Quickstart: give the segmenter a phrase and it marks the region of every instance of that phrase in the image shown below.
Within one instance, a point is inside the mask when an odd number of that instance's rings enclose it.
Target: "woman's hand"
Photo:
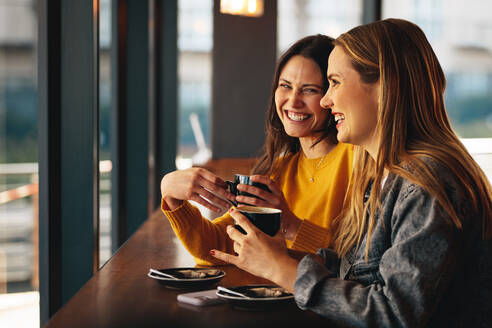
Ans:
[[[227,184],[221,179],[207,170],[202,168],[189,168],[189,169],[170,172],[163,177],[161,181],[161,194],[169,208],[173,210],[180,206],[184,200],[192,200],[215,212],[219,212],[222,210],[219,206],[224,209],[231,206],[225,199],[235,200],[235,196],[227,190]]]
[[[253,274],[267,279],[283,287],[292,292],[294,291],[294,286],[297,270],[298,261],[289,256],[285,243],[285,239],[281,231],[273,237],[268,236],[257,228],[243,215],[238,211],[233,208],[229,211],[231,215],[242,228],[247,232],[246,236],[232,226],[227,226],[227,232],[229,236],[234,242],[234,250],[237,255],[228,254],[217,250],[210,250],[211,255],[218,259],[235,265],[240,268]]]
[[[286,239],[293,240],[297,232],[302,221],[292,213],[281,190],[275,182],[267,176],[259,175],[254,175],[250,177],[252,182],[261,183],[267,186],[271,192],[262,189],[257,187],[243,184],[239,184],[237,187],[238,190],[249,193],[260,198],[239,195],[241,196],[236,196],[236,201],[256,206],[275,208],[282,210],[282,229]]]

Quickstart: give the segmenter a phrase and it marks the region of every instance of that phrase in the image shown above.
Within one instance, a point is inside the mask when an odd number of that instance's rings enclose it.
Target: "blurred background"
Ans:
[[[0,0],[0,327],[39,327],[39,306],[37,257],[38,212],[37,75],[37,0]],[[447,78],[446,107],[454,128],[491,179],[492,165],[492,54],[492,2],[487,0],[382,0],[382,18],[395,17],[412,20],[424,30],[441,62]],[[213,0],[178,0],[178,77],[179,81],[178,114],[178,139],[176,165],[179,170],[210,159],[210,129],[213,34]],[[277,55],[281,54],[293,42],[306,35],[320,33],[334,37],[362,22],[362,0],[279,0],[277,18]],[[111,0],[100,0],[100,161],[100,267],[111,257],[111,153],[110,146],[111,64]]]

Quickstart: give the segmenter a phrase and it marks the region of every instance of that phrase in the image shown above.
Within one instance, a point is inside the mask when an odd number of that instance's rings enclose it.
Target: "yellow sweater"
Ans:
[[[286,240],[287,247],[297,250],[314,253],[317,249],[330,246],[331,236],[329,228],[331,220],[338,215],[341,210],[346,191],[352,171],[353,161],[353,145],[339,143],[336,147],[328,153],[317,169],[320,159],[308,159],[300,152],[285,158],[279,167],[279,171],[276,175],[276,180],[281,189],[292,212],[299,218],[303,220],[293,241]],[[199,265],[209,265],[220,264],[220,262],[209,254],[209,249],[218,249],[233,254],[233,245],[225,230],[228,225],[234,224],[233,218],[227,213],[211,221],[203,217],[198,209],[186,201],[175,210],[169,211],[167,205],[162,198],[162,210],[169,220],[173,229],[177,236]]]

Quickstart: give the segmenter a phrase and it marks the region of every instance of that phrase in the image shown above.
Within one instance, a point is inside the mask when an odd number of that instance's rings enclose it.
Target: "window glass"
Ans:
[[[447,83],[445,94],[446,107],[453,127],[461,138],[492,138],[492,21],[489,16],[492,11],[492,2],[485,0],[393,0],[383,2],[383,17],[403,18],[412,21],[421,27],[426,34],[445,72]]]
[[[278,55],[280,56],[292,43],[305,36],[318,33],[327,35],[334,38],[351,28],[361,24],[362,12],[362,0],[347,0],[343,1],[329,0],[278,0],[278,25],[277,29],[278,41]]]
[[[194,164],[202,164],[210,158],[209,144],[209,118],[211,98],[211,68],[212,33],[213,1],[193,0],[179,0],[178,15],[178,93],[178,152],[176,162],[178,169],[186,168]]]
[[[99,142],[99,158],[100,162],[99,169],[99,188],[100,197],[99,202],[100,209],[99,214],[99,268],[112,256],[111,249],[111,162],[110,135],[111,75],[111,57],[110,53],[111,41],[111,8],[112,4],[111,0],[100,0],[99,43],[99,117],[100,121]]]
[[[38,261],[38,180],[37,111],[37,25],[36,1],[32,0],[0,0],[0,327],[39,326]]]

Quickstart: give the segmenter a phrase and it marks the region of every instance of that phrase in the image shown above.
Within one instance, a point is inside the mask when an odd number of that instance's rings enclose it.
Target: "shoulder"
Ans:
[[[346,143],[340,142],[338,142],[336,146],[336,147],[345,152],[348,152],[353,153],[354,149],[354,145]]]
[[[449,167],[433,159],[425,157],[404,165],[403,166],[402,174],[394,173],[390,174],[383,189],[383,192],[391,203],[391,199],[398,204],[395,209],[408,210],[414,211],[420,208],[425,211],[434,206],[441,207],[443,201],[447,202],[455,210],[458,215],[463,214],[466,210],[466,200],[463,193],[458,186],[458,179]]]
[[[340,142],[338,142],[331,152],[332,155],[335,156],[341,157],[346,156],[352,156],[354,152],[354,146],[351,144],[344,143]]]
[[[403,168],[408,174],[407,178],[402,177],[404,187],[418,190],[423,192],[424,190],[430,191],[431,188],[443,190],[452,200],[456,200],[460,196],[457,195],[458,183],[458,178],[449,166],[433,158],[421,156],[411,162],[404,164]]]
[[[353,166],[354,154],[354,145],[339,142],[328,155],[327,161],[333,162],[334,163],[345,164],[351,167]]]
[[[297,166],[298,161],[300,152],[295,152],[297,153],[289,153],[283,154],[276,158],[273,166],[273,170],[271,176],[272,178],[276,179],[284,175],[286,171],[287,171],[296,166]]]
[[[299,151],[295,153],[289,153],[280,155],[279,157],[275,159],[275,167],[280,169],[281,168],[287,166],[292,165],[292,163],[297,163],[300,153]]]

